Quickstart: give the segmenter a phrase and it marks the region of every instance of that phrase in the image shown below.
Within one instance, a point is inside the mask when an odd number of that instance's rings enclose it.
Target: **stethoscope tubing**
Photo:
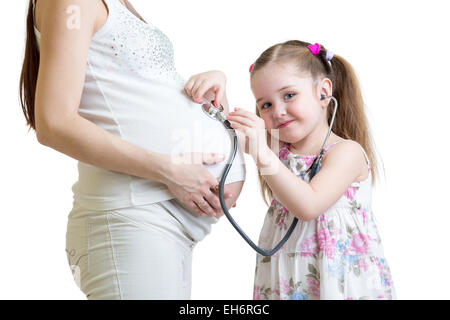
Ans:
[[[223,108],[219,109],[214,106],[214,100],[209,105],[216,109],[211,112],[207,112],[202,108],[205,113],[211,118],[215,120],[219,120],[228,130],[227,131],[232,133],[233,137],[233,150],[227,163],[221,178],[219,185],[219,198],[221,206],[225,215],[234,228],[249,245],[258,253],[263,256],[271,256],[277,252],[286,242],[290,237],[298,222],[298,218],[294,216],[294,218],[286,234],[274,248],[270,250],[265,250],[257,246],[246,234],[239,226],[228,211],[224,198],[224,189],[226,178],[234,160],[237,152],[237,145],[238,145],[236,132],[231,126],[229,122],[222,114]],[[331,98],[334,103],[334,110],[327,135],[324,141],[319,154],[307,172],[310,176],[309,181],[313,178],[318,171],[323,155],[326,142],[331,132],[335,117],[338,105],[337,99],[332,96],[327,96],[324,98]]]
[[[225,168],[221,179],[219,185],[219,199],[224,213],[227,218],[232,225],[245,241],[258,253],[264,256],[271,256],[277,252],[285,243],[291,235],[299,219],[295,217],[289,229],[285,235],[277,245],[273,249],[269,250],[265,250],[257,246],[246,234],[239,226],[228,211],[224,198],[224,187],[226,178],[229,171],[231,167],[237,152],[237,136],[235,130],[231,126],[227,119],[223,123],[226,128],[229,129],[233,136],[233,150],[229,160]]]

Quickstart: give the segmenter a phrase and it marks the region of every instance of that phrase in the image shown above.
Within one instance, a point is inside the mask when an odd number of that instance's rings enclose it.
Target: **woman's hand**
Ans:
[[[227,115],[227,119],[232,127],[235,131],[239,141],[239,145],[243,147],[244,152],[251,155],[258,165],[265,157],[270,150],[267,144],[266,130],[264,120],[256,115],[256,114],[236,107],[233,112],[231,112]]]
[[[191,76],[185,85],[184,89],[187,95],[192,98],[194,102],[201,103],[206,99],[210,100],[214,99],[215,103],[215,106],[219,108],[223,100],[225,94],[226,84],[226,77],[224,73],[220,71],[214,70]],[[214,97],[206,96],[210,91],[214,93]]]
[[[170,178],[165,183],[176,198],[182,202],[194,212],[202,216],[206,215],[219,217],[224,213],[219,200],[218,193],[214,188],[219,185],[219,181],[204,167],[204,164],[213,164],[218,163],[224,160],[224,155],[209,153],[188,153],[175,156],[172,156],[170,164]],[[225,185],[224,196],[226,200],[232,196]]]

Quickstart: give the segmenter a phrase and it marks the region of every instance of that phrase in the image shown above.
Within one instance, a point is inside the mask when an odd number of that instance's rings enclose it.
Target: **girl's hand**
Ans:
[[[194,102],[201,103],[206,99],[211,100],[215,99],[215,105],[219,108],[224,96],[226,87],[226,77],[224,73],[220,71],[214,70],[191,76],[185,85],[184,89],[187,95],[192,98]],[[210,92],[214,93],[214,97],[206,96]]]
[[[261,162],[260,161],[270,150],[267,144],[266,132],[264,120],[256,115],[256,114],[236,107],[233,112],[231,112],[227,115],[227,119],[232,127],[235,131],[240,145],[243,146],[245,143],[244,152],[251,155],[257,164]]]
[[[206,215],[220,217],[223,213],[218,194],[214,189],[220,182],[205,168],[203,164],[215,164],[223,161],[225,158],[213,153],[188,153],[174,156],[168,164],[170,167],[170,176],[165,183],[178,200],[179,200],[196,213],[202,216]],[[229,199],[232,195],[225,185],[224,194],[225,199]]]

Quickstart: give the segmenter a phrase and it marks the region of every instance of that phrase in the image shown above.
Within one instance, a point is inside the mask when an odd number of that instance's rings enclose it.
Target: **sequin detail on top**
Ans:
[[[159,80],[165,82],[174,82],[183,85],[185,81],[178,73],[175,67],[174,60],[174,50],[173,45],[169,38],[160,30],[152,24],[142,21],[117,0],[111,0],[107,3],[115,6],[117,10],[116,21],[121,27],[116,29],[119,31],[109,35],[113,44],[111,48],[118,59],[119,66],[122,70],[132,72],[137,74],[144,78],[150,78]]]

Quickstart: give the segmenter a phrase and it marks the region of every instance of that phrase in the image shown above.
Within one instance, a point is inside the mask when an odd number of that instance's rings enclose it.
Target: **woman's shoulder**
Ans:
[[[61,0],[56,3],[52,0],[34,0],[35,7],[34,8],[34,22],[35,26],[38,31],[42,31],[42,22],[50,16],[55,15],[60,15],[61,9],[62,7],[67,14],[62,17],[66,23],[71,19],[70,21],[74,22],[73,18],[77,18],[73,15],[79,15],[79,21],[83,20],[86,24],[91,21],[93,25],[93,35],[96,31],[101,28],[106,21],[108,16],[108,8],[103,0],[91,1],[93,0],[81,0],[76,3],[76,8],[69,6],[74,6],[73,1],[67,0]],[[83,14],[83,12],[89,12],[89,15]],[[88,15],[92,18],[87,18]]]

